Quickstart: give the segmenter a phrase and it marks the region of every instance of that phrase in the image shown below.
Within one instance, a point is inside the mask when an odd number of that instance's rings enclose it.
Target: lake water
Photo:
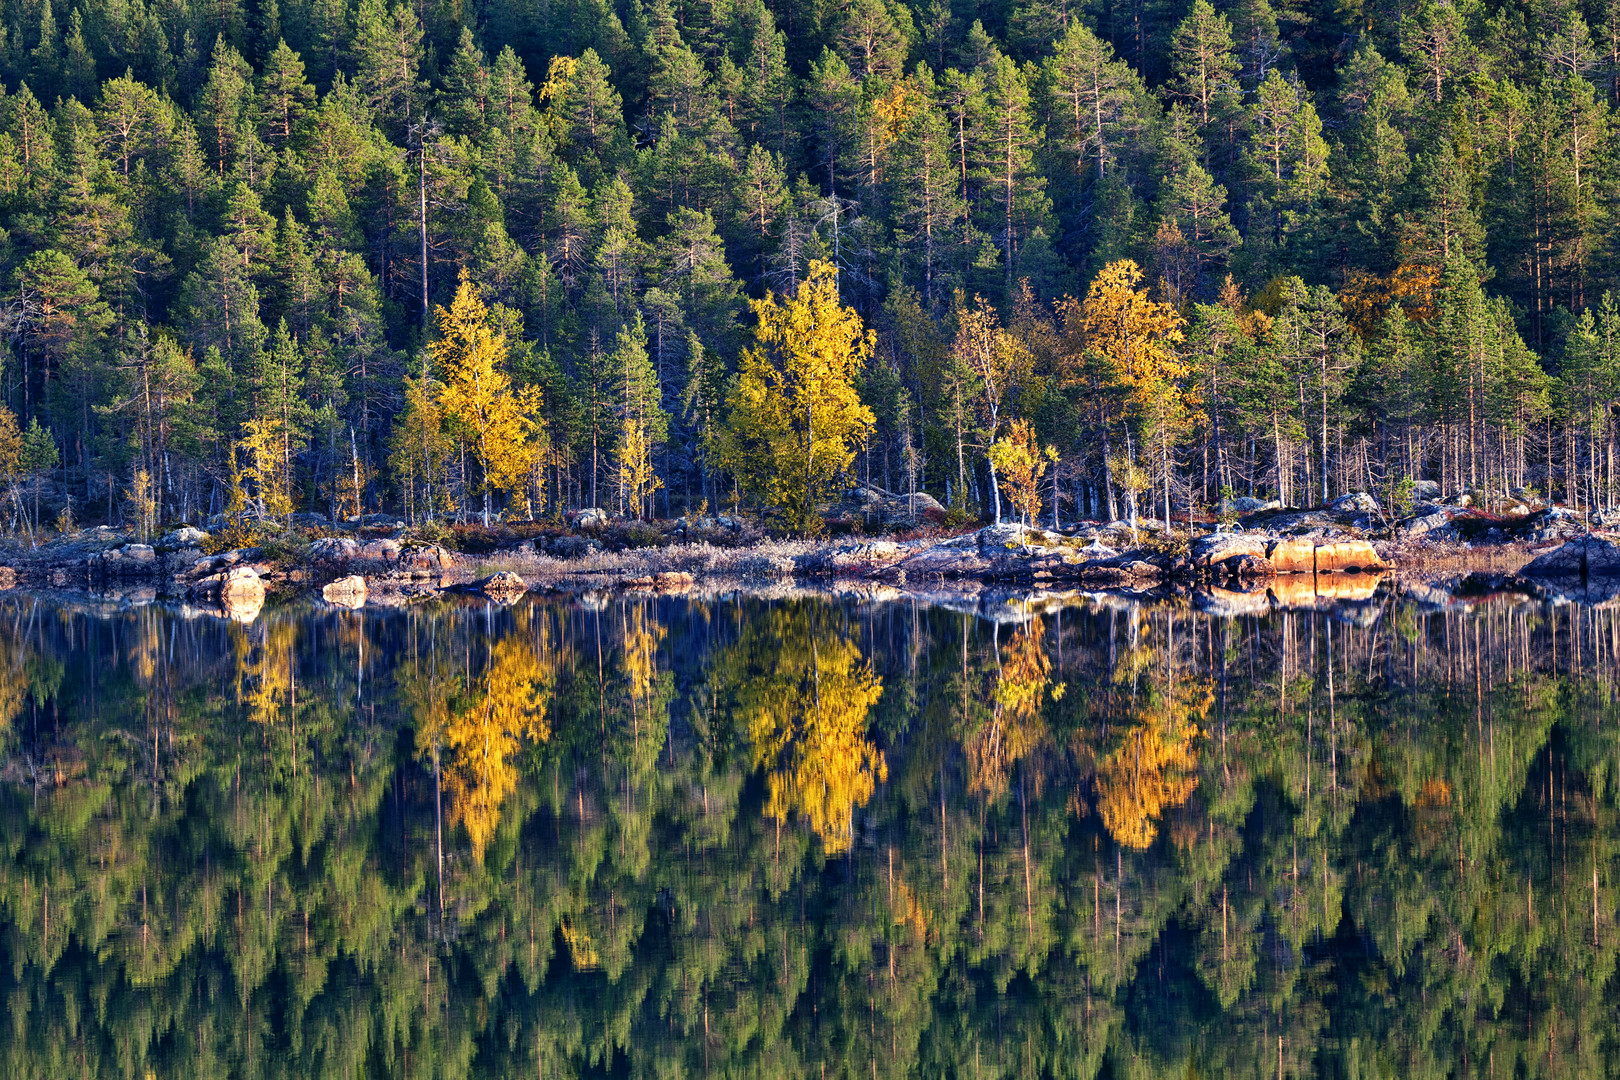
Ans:
[[[0,606],[0,1067],[5,1077],[1504,1077],[1598,1076],[1620,1069],[1620,611],[1502,601],[1445,613],[1382,600],[1223,619],[1188,604],[1101,600],[992,619],[946,606],[827,599],[531,598],[514,607],[457,602],[396,611],[270,606],[248,625],[165,608],[74,605],[5,593]]]

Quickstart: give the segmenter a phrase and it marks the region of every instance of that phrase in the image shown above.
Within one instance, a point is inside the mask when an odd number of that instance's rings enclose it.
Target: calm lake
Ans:
[[[366,1077],[1579,1077],[1620,1073],[1620,610],[1502,600],[1444,612],[1387,598],[1226,618],[1189,604],[1102,599],[1028,610],[814,598],[529,597],[514,607],[455,601],[396,611],[271,605],[247,625],[158,605],[120,608],[0,593],[0,1074],[13,1078]]]

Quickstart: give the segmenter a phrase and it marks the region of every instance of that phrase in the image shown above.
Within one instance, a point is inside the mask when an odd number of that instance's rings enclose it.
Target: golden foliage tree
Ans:
[[[958,310],[958,331],[951,350],[953,363],[965,373],[971,373],[971,382],[978,393],[977,404],[980,444],[988,451],[999,438],[1003,410],[1008,394],[1028,368],[1031,360],[1029,350],[1002,326],[998,314],[983,297],[976,297],[975,306]],[[991,459],[992,480],[990,493],[995,522],[1001,522],[1001,509],[999,487],[995,475],[998,465]]]
[[[453,509],[447,497],[446,469],[454,446],[445,429],[445,413],[438,400],[443,387],[424,371],[419,378],[403,380],[405,407],[392,432],[390,466],[403,494],[407,514],[414,520],[418,511],[430,522],[437,512]]]
[[[544,451],[545,431],[538,388],[514,386],[505,368],[509,344],[464,271],[450,309],[437,308],[439,338],[429,348],[444,383],[438,403],[449,423],[464,432],[480,469],[484,524],[489,524],[491,490],[512,490],[528,482],[536,456]]]
[[[287,451],[288,436],[283,421],[273,414],[261,418],[251,419],[243,423],[243,432],[238,444],[244,462],[241,467],[241,478],[251,486],[255,508],[260,517],[280,517],[292,512],[291,483],[287,468],[289,457]]]
[[[820,530],[820,506],[835,493],[839,477],[850,467],[860,442],[875,424],[874,414],[861,402],[855,383],[875,345],[875,334],[865,329],[858,312],[840,303],[834,266],[817,260],[794,295],[780,298],[770,293],[752,305],[758,320],[754,345],[743,352],[728,425],[720,436],[718,456],[750,497],[780,511],[790,526],[805,533]]]
[[[1002,486],[1006,489],[1009,501],[1028,527],[1033,525],[1040,512],[1039,484],[1049,465],[1058,459],[1053,447],[1041,447],[1032,425],[1023,419],[1015,419],[1009,426],[1008,434],[991,445],[988,456]]]
[[[1162,485],[1163,505],[1168,523],[1174,446],[1199,408],[1196,392],[1189,386],[1190,367],[1175,348],[1184,341],[1183,318],[1173,305],[1153,300],[1146,289],[1138,288],[1143,273],[1133,260],[1121,260],[1108,264],[1092,282],[1081,310],[1087,346],[1107,357],[1124,394],[1132,428],[1143,449],[1155,462],[1155,480]],[[1135,442],[1128,442],[1130,457],[1135,457]]]
[[[624,494],[626,504],[638,516],[646,515],[653,495],[663,484],[654,471],[652,455],[652,444],[645,419],[627,416],[622,422],[617,454],[618,464],[617,481]]]

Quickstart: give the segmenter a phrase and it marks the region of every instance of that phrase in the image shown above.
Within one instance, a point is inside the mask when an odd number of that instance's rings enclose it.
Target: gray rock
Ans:
[[[183,526],[164,535],[157,543],[157,549],[165,551],[170,551],[201,544],[209,538],[209,534],[199,529],[189,526]]]
[[[1190,553],[1195,567],[1213,569],[1246,556],[1254,556],[1264,559],[1267,553],[1267,537],[1258,534],[1232,533],[1218,533],[1198,538],[1192,545]]]
[[[1274,510],[1283,509],[1283,504],[1279,501],[1273,500],[1269,501],[1251,497],[1241,496],[1221,500],[1218,509],[1221,514],[1234,514],[1243,515]]]
[[[1439,498],[1441,494],[1441,486],[1437,481],[1427,480],[1419,480],[1414,482],[1412,492],[1415,500],[1434,500]]]
[[[574,522],[576,528],[583,529],[597,529],[604,528],[609,522],[609,515],[602,508],[588,507],[579,511]]]
[[[1444,510],[1435,510],[1426,514],[1408,519],[1399,526],[1399,534],[1407,538],[1425,537],[1431,539],[1441,539],[1441,530],[1449,530],[1449,536],[1455,536],[1455,530],[1450,527],[1452,515]]]
[[[487,577],[476,583],[475,588],[489,597],[505,602],[515,601],[527,591],[528,586],[520,576],[510,571],[501,571]]]
[[[402,520],[392,515],[380,513],[349,517],[345,520],[345,524],[351,527],[384,528],[404,528],[407,524]]]
[[[556,538],[549,544],[549,551],[552,556],[564,559],[577,558],[599,552],[604,548],[598,540],[585,537],[564,535]]]
[[[1524,577],[1537,577],[1609,576],[1620,574],[1620,541],[1602,536],[1583,536],[1565,543],[1558,548],[1540,556],[1525,566],[1520,572]]]
[[[310,544],[309,556],[312,561],[341,565],[354,559],[360,546],[354,539],[343,537],[330,537],[316,540]]]
[[[1336,513],[1350,515],[1377,515],[1380,510],[1378,502],[1367,492],[1354,492],[1339,496],[1328,505],[1328,509]]]

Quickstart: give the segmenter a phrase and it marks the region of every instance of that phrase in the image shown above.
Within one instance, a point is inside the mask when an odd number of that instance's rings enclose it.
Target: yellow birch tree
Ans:
[[[1175,349],[1184,339],[1182,316],[1173,305],[1153,300],[1146,289],[1138,288],[1143,273],[1134,261],[1126,259],[1108,264],[1092,283],[1082,308],[1086,344],[1107,356],[1124,390],[1132,423],[1143,452],[1155,462],[1154,479],[1161,484],[1167,525],[1170,511],[1170,491],[1174,446],[1199,407],[1196,392],[1187,385],[1190,368]],[[1134,460],[1136,446],[1131,443],[1129,456]]]
[[[875,334],[865,328],[857,311],[840,303],[835,266],[816,260],[792,297],[770,295],[751,304],[758,319],[754,345],[743,352],[728,422],[716,453],[748,496],[780,511],[791,528],[811,534],[821,528],[820,506],[835,494],[839,478],[853,462],[859,444],[876,422],[872,411],[861,402],[855,383],[875,345]]]
[[[428,347],[444,384],[438,400],[449,422],[466,432],[468,446],[480,467],[484,525],[489,525],[491,490],[512,491],[528,482],[536,455],[544,452],[545,433],[538,387],[515,387],[505,369],[508,345],[464,269],[451,309],[437,308],[439,338]]]

